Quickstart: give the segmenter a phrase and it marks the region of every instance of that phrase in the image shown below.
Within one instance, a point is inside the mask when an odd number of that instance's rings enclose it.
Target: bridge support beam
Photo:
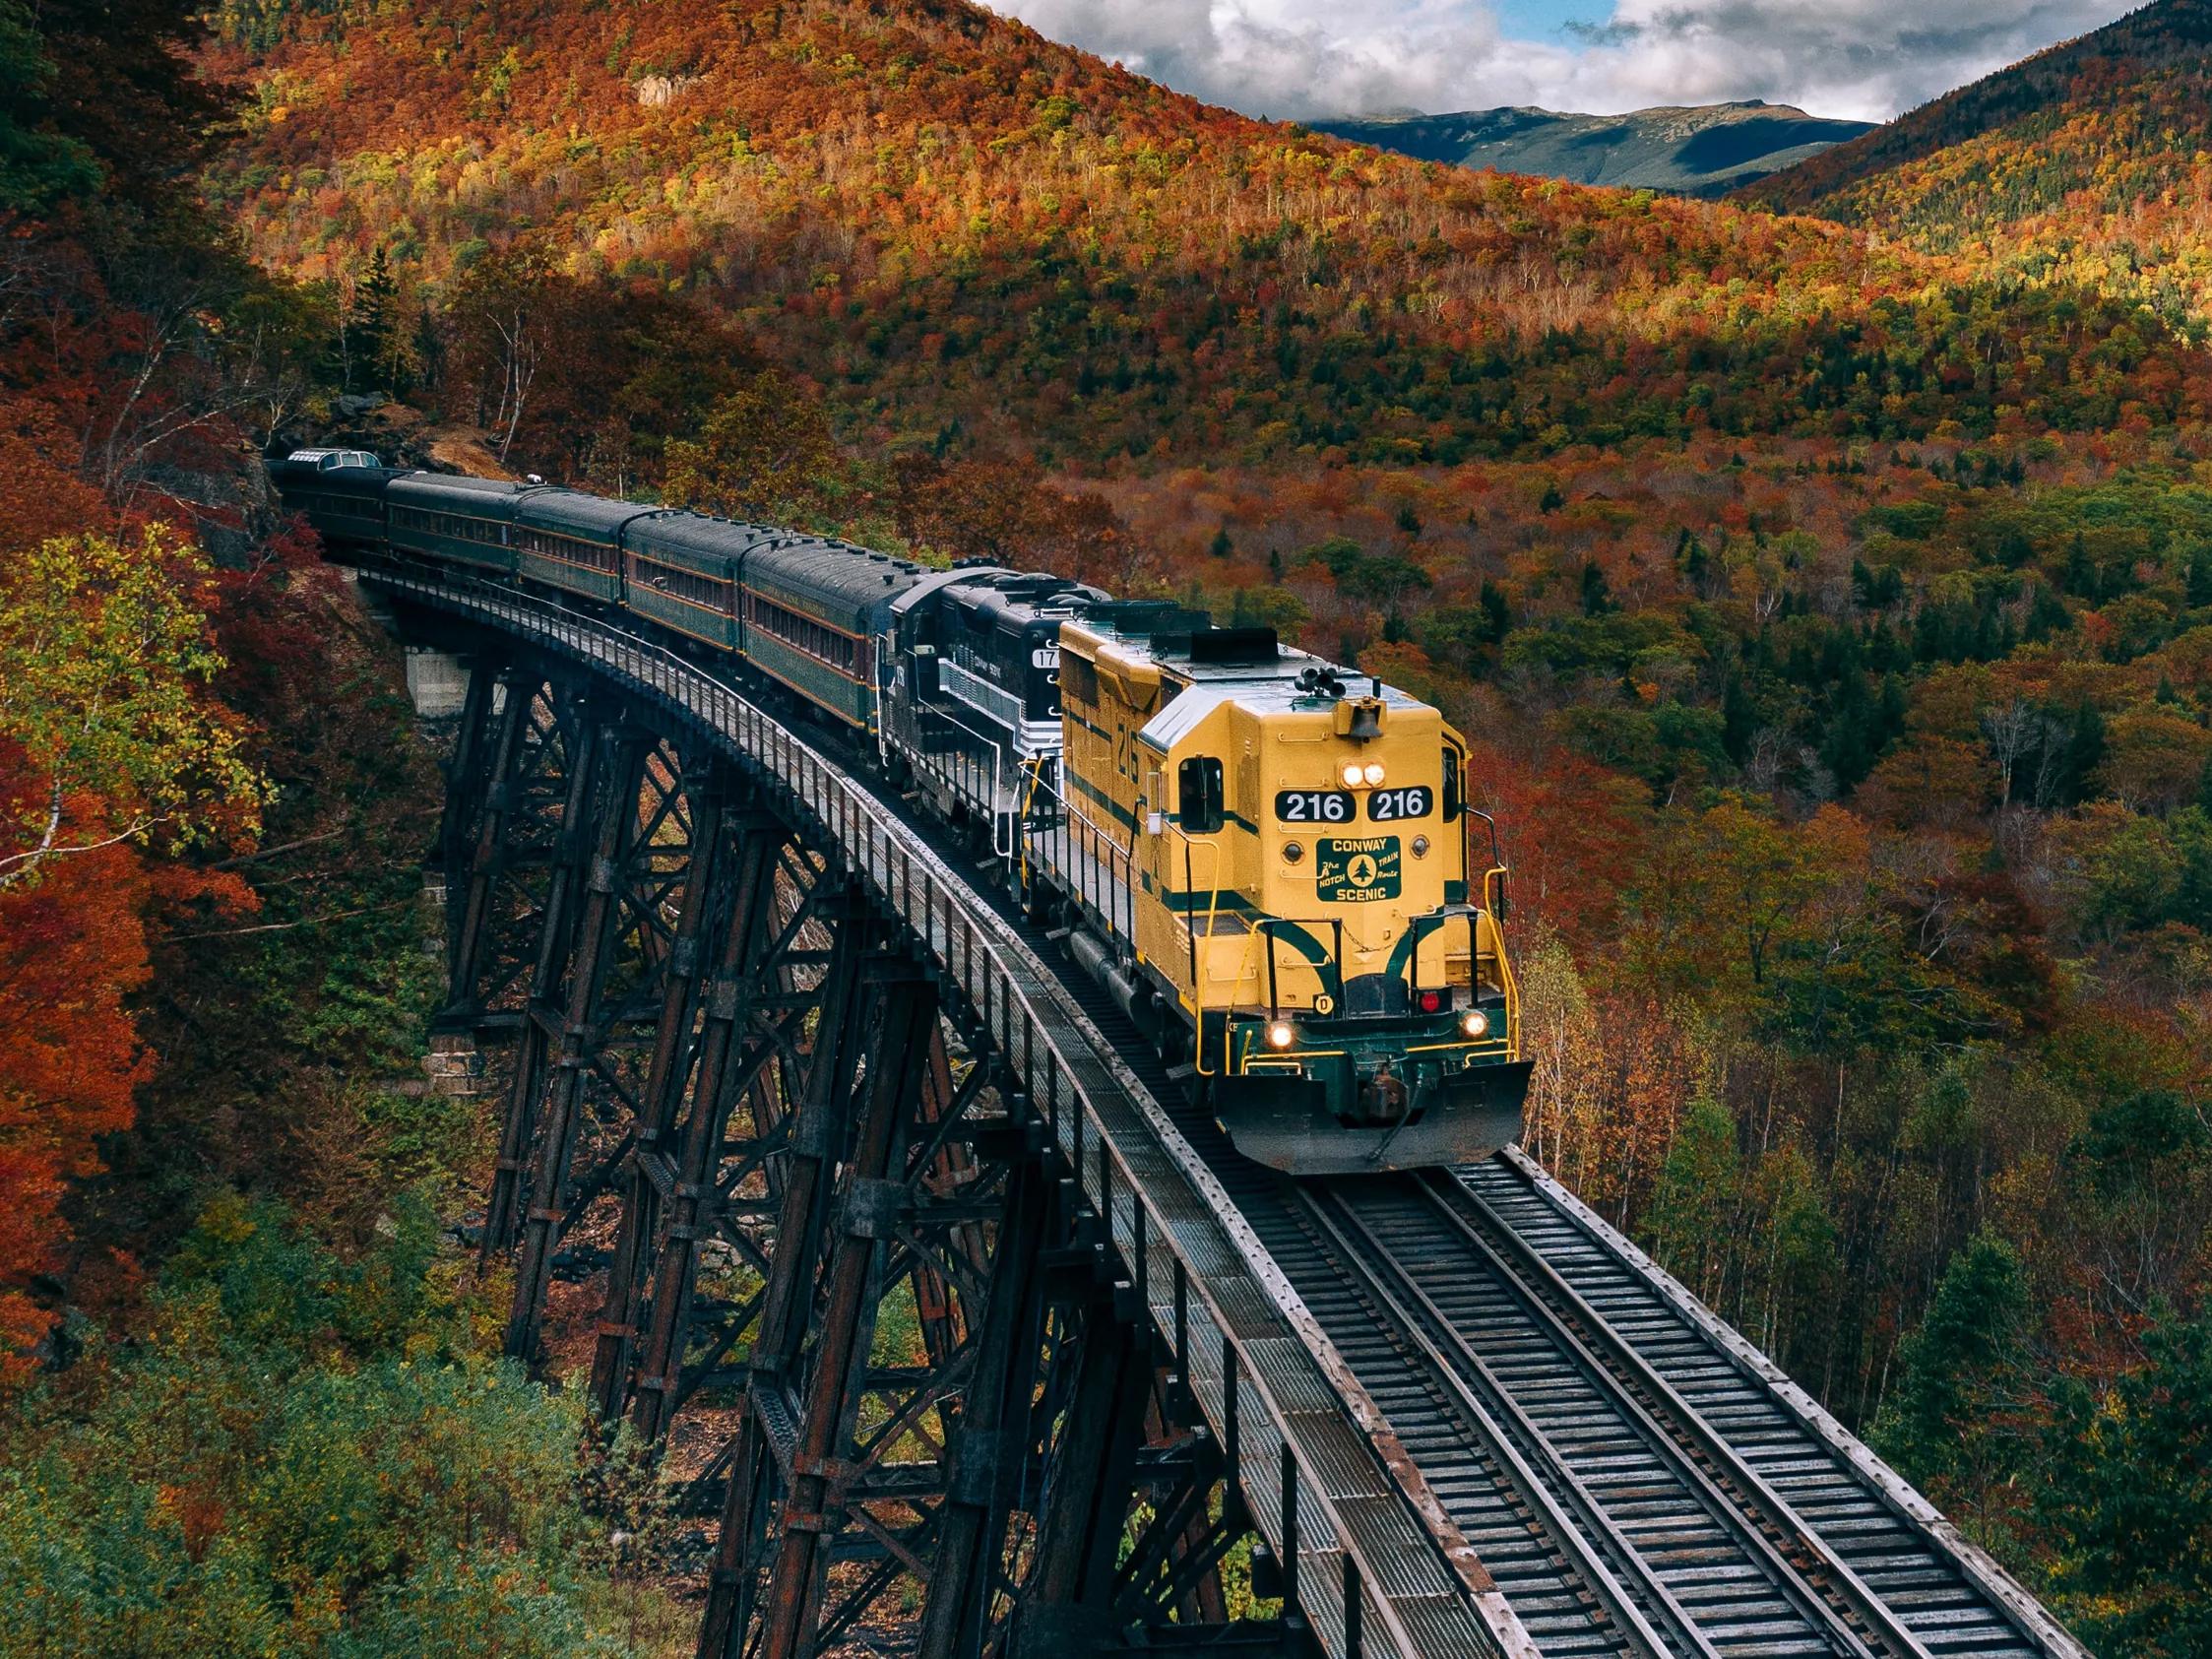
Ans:
[[[876,979],[874,1019],[854,1126],[837,1213],[820,1217],[830,1232],[823,1282],[825,1300],[817,1324],[811,1384],[792,1456],[762,1631],[763,1659],[795,1659],[814,1651],[829,1562],[829,1545],[844,1523],[853,1437],[880,1300],[881,1268],[905,1191],[892,1177],[920,1089],[929,1023],[935,1019],[934,991],[916,966],[899,958],[877,957],[868,964]]]
[[[698,1651],[716,1659],[815,1659],[892,1602],[919,1611],[921,1659],[1139,1647],[1166,1624],[1224,1632],[1214,1565],[1248,1522],[1212,1442],[1177,1427],[1196,1410],[1186,1388],[1157,1381],[1139,1248],[1133,1293],[1107,1228],[989,1034],[972,968],[931,967],[775,782],[639,730],[649,699],[490,658],[474,677],[459,729],[441,843],[454,869],[451,1034],[516,1034],[482,1254],[517,1258],[507,1349],[535,1359],[555,1281],[605,1272],[594,1295],[593,1399],[605,1420],[627,1415],[650,1444],[667,1444],[695,1398],[737,1407],[737,1426],[678,1504],[723,1516]],[[1237,1627],[1235,1645],[1265,1649],[1270,1632]],[[1140,1495],[1154,1513],[1132,1536],[1128,1519]],[[578,1225],[604,1198],[611,1229]]]
[[[481,1248],[486,1263],[510,1248],[519,1234],[527,1157],[534,1143],[555,1007],[569,965],[582,887],[588,877],[595,802],[600,792],[601,729],[585,708],[575,708],[571,729],[575,734],[552,873],[538,928],[536,965],[513,1062],[493,1181],[487,1202]]]
[[[832,1181],[849,1133],[851,1094],[869,1007],[861,983],[864,972],[888,965],[883,954],[866,952],[860,934],[870,925],[845,904],[817,1017],[815,1046],[785,1155],[775,1255],[752,1347],[747,1384],[699,1652],[733,1659],[751,1618],[764,1526],[773,1495],[792,1479],[797,1422],[794,1403],[801,1354],[812,1312],[820,1244],[834,1196]],[[845,1381],[842,1372],[832,1371],[829,1378],[842,1397]],[[797,1512],[786,1504],[786,1522]]]
[[[599,735],[590,752],[604,770],[591,804],[594,829],[571,944],[567,995],[556,1025],[548,998],[534,998],[517,1062],[518,1080],[527,1074],[524,1055],[532,1056],[544,1075],[543,1123],[527,1208],[521,1219],[521,1250],[506,1339],[506,1353],[521,1360],[535,1358],[556,1246],[571,1218],[570,1176],[594,1051],[603,1040],[604,998],[621,910],[621,874],[640,831],[639,806],[647,751],[644,737],[610,727]]]
[[[446,865],[449,925],[449,995],[440,1025],[472,1032],[483,1009],[483,971],[489,954],[494,896],[509,857],[509,816],[515,806],[537,683],[505,670],[496,676],[480,671],[474,676],[448,781],[448,798],[440,835]]]
[[[650,1278],[643,1253],[633,1269],[651,1290],[634,1383],[615,1356],[615,1344],[632,1340],[640,1311],[635,1301],[617,1308],[612,1285],[600,1355],[599,1407],[609,1418],[629,1403],[635,1425],[649,1441],[662,1437],[682,1400],[702,1244],[724,1218],[719,1173],[733,1104],[742,1095],[760,1100],[771,1087],[767,1069],[777,1060],[777,1026],[758,1023],[782,1011],[762,1006],[779,978],[766,948],[777,941],[776,903],[784,837],[772,819],[753,813],[742,820],[728,865],[721,937],[695,1051],[694,1078],[672,1166],[664,1146],[642,1144],[633,1160],[633,1206],[624,1218],[642,1252],[651,1252]],[[682,1104],[680,1078],[665,1099],[666,1133],[675,1130],[674,1109]],[[776,1113],[759,1110],[752,1128],[764,1140],[774,1132]],[[666,1225],[656,1228],[665,1188]]]
[[[1018,1164],[1010,1174],[988,1292],[976,1328],[977,1360],[962,1400],[959,1428],[948,1451],[944,1500],[938,1517],[937,1546],[919,1634],[917,1659],[959,1659],[980,1651],[996,1597],[1015,1480],[1027,1459],[1034,1429],[1032,1416],[1045,1313],[1043,1241],[1052,1184],[1040,1159]]]
[[[693,800],[694,849],[671,945],[633,1150],[624,1172],[622,1211],[595,1349],[591,1391],[602,1419],[619,1415],[628,1399],[641,1314],[647,1307],[646,1285],[662,1236],[662,1184],[680,1185],[690,1178],[681,1174],[670,1183],[664,1172],[664,1145],[674,1134],[687,1093],[686,1084],[694,1054],[692,1032],[698,1017],[702,941],[731,931],[724,896],[729,891],[723,847],[726,784],[711,773],[685,780]],[[696,1238],[696,1220],[687,1218],[685,1240]]]
[[[1083,1651],[1115,1626],[1115,1566],[1133,1495],[1135,1465],[1151,1379],[1138,1334],[1116,1311],[1110,1288],[1100,1285],[1080,1308],[1066,1428],[1045,1471],[1045,1496],[1039,1518],[1035,1566],[1015,1627],[1011,1652],[1024,1659]]]

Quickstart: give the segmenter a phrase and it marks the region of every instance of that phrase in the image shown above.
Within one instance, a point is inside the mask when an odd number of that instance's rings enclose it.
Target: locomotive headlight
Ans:
[[[1360,786],[1364,777],[1363,768],[1358,763],[1346,763],[1342,770],[1342,780],[1348,788],[1356,788]]]
[[[1410,843],[1410,850],[1413,856],[1417,859],[1424,858],[1430,850],[1430,843],[1427,837],[1421,835],[1416,835]]]
[[[1301,862],[1304,856],[1304,849],[1301,843],[1295,841],[1290,841],[1285,843],[1282,849],[1282,856],[1286,861],[1294,865]]]
[[[1270,1022],[1265,1031],[1265,1040],[1269,1048],[1278,1051],[1288,1050],[1295,1040],[1296,1033],[1290,1022],[1278,1019]]]
[[[1469,1010],[1463,1016],[1459,1024],[1465,1036],[1470,1039],[1479,1039],[1485,1036],[1489,1028],[1489,1017],[1485,1011],[1478,1008]]]
[[[1384,766],[1378,762],[1369,762],[1361,770],[1361,775],[1365,784],[1370,787],[1378,787],[1384,783],[1386,774]]]

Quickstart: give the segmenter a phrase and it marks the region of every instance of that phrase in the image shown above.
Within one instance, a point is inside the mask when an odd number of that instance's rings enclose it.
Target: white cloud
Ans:
[[[1252,113],[1298,118],[1407,106],[1434,113],[1514,103],[1606,113],[1652,105],[1761,97],[1830,115],[1880,119],[2122,14],[2135,0],[1947,0],[1936,10],[1892,0],[1618,0],[1607,26],[1539,41],[1506,38],[1486,0],[995,0],[997,7],[1053,38],[1079,45],[1185,92]]]

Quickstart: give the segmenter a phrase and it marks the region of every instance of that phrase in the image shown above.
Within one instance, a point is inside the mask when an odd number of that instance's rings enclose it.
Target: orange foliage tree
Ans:
[[[212,574],[199,550],[158,525],[127,544],[92,535],[48,540],[0,564],[0,1376],[21,1370],[28,1347],[51,1320],[37,1286],[67,1241],[59,1212],[63,1182],[97,1169],[96,1140],[130,1125],[134,1090],[149,1074],[129,1002],[150,975],[146,918],[157,884],[243,892],[150,861],[149,853],[252,833],[264,792],[262,780],[240,755],[238,723],[215,701],[209,683],[223,666],[212,640]]]

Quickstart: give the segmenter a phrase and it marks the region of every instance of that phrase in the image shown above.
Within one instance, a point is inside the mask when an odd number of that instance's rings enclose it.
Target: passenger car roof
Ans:
[[[609,538],[625,524],[639,518],[664,515],[665,510],[555,486],[532,489],[517,502],[516,522],[527,527]]]
[[[539,486],[463,476],[413,472],[394,479],[386,495],[394,504],[424,507],[493,519],[512,519],[517,498]]]
[[[702,559],[734,558],[749,552],[780,533],[768,527],[681,512],[658,513],[634,526],[630,533],[631,545],[641,548],[659,547],[683,552]]]
[[[832,603],[843,602],[857,610],[896,597],[921,577],[922,568],[910,561],[821,538],[794,537],[759,549],[747,560],[747,579],[776,582],[816,595]]]

